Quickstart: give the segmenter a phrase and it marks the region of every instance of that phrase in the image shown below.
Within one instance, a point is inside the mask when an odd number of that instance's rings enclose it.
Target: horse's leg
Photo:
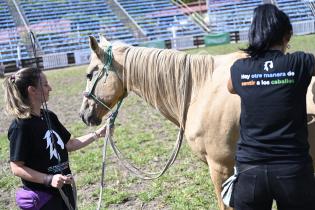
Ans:
[[[225,206],[221,198],[221,191],[222,191],[221,187],[223,183],[228,177],[232,175],[233,171],[233,167],[226,166],[219,163],[216,163],[212,161],[207,157],[207,160],[209,168],[210,174],[215,190],[219,207],[220,210],[230,210],[234,209],[226,206]]]

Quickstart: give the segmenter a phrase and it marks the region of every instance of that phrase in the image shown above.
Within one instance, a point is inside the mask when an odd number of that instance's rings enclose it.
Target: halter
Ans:
[[[103,102],[93,93],[95,90],[97,83],[104,75],[105,73],[105,78],[104,83],[106,83],[107,78],[111,69],[112,68],[110,68],[112,64],[113,58],[112,46],[110,45],[106,50],[106,52],[104,49],[104,59],[105,63],[101,71],[100,70],[96,78],[97,79],[94,79],[92,87],[88,92],[84,92],[83,95],[88,98],[91,98],[97,102],[110,111],[112,111],[113,110],[109,107]],[[115,112],[118,112],[118,110],[124,98],[124,96],[118,103],[117,107]],[[111,70],[114,71],[114,70],[115,69]]]

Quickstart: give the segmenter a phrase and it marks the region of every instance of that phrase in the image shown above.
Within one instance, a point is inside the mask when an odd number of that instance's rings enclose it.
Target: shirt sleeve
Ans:
[[[310,77],[313,75],[315,67],[315,62],[314,55],[309,53],[301,52],[296,52],[292,54],[295,56],[295,66],[300,65],[301,69],[302,72],[300,73],[304,74],[304,77]]]
[[[8,132],[8,138],[10,142],[10,161],[21,161],[25,162],[27,159],[28,155],[30,151],[30,144],[28,143],[30,138],[31,138],[29,134],[28,130],[25,125],[17,123],[18,120],[15,120],[11,125]]]
[[[308,72],[308,73],[311,77],[314,73],[315,66],[315,62],[314,55],[309,53],[304,53],[304,59],[303,57],[304,63],[304,67]]]
[[[233,88],[236,93],[239,94],[239,90],[238,83],[241,81],[238,81],[238,77],[237,74],[238,76],[237,63],[236,65],[237,61],[231,66],[230,71],[230,76]]]

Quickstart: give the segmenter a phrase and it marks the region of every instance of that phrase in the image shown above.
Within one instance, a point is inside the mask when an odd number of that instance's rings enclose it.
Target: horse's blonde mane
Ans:
[[[129,47],[126,51],[124,76],[126,83],[126,87],[128,91],[133,90],[164,115],[177,124],[182,124],[184,118],[183,114],[187,111],[189,104],[193,98],[197,96],[199,88],[211,77],[213,70],[213,58],[209,55],[192,55],[174,50],[167,50],[138,47]]]

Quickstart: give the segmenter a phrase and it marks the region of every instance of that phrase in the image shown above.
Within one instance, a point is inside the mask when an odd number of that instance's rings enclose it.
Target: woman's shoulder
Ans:
[[[291,57],[297,59],[314,59],[314,55],[311,53],[309,53],[301,51],[297,51],[292,53],[287,53],[286,56]]]
[[[13,119],[9,127],[8,131],[11,132],[9,131],[14,131],[25,130],[25,131],[29,130],[33,130],[33,122],[32,117],[28,118],[17,118]]]
[[[24,133],[29,132],[33,130],[32,126],[31,126],[29,118],[25,119],[21,119],[15,118],[17,119],[13,119],[8,129],[8,138],[9,140],[14,136],[18,135],[18,133]]]
[[[13,119],[11,123],[10,128],[12,127],[13,128],[18,128],[23,127],[28,125],[31,120],[31,116],[30,118],[17,118]]]
[[[248,65],[247,64],[252,62],[253,60],[252,58],[248,57],[244,57],[239,59],[238,59],[233,63],[232,67],[236,68],[243,67],[244,65]]]

